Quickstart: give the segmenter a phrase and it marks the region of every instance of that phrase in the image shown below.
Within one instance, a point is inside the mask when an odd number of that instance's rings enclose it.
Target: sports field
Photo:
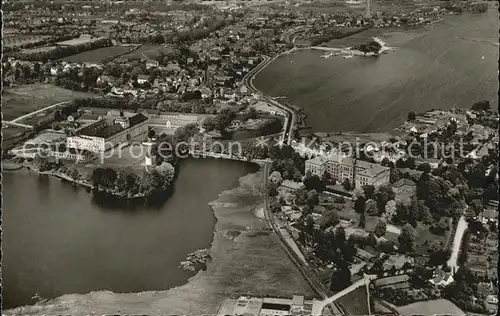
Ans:
[[[68,62],[94,62],[98,63],[104,60],[115,56],[119,54],[124,53],[133,48],[132,47],[116,46],[109,47],[105,47],[83,52],[78,54],[69,56],[61,59]]]
[[[4,120],[11,120],[18,117],[43,108],[56,103],[84,97],[94,96],[96,95],[92,93],[72,91],[49,84],[38,84],[23,85],[13,88],[7,88],[2,91],[2,112]]]

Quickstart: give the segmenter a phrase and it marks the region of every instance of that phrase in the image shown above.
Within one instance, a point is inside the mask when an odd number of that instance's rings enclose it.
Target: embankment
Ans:
[[[177,314],[199,314],[216,313],[224,298],[248,294],[259,296],[276,296],[289,297],[294,294],[310,296],[315,294],[296,268],[290,261],[264,220],[258,217],[263,207],[263,198],[258,190],[262,183],[262,171],[240,178],[240,185],[236,188],[222,192],[216,201],[211,203],[217,221],[210,251],[213,260],[208,265],[206,271],[200,271],[184,285],[164,291],[151,291],[136,293],[114,293],[107,291],[92,292],[87,294],[69,294],[46,302],[5,311],[3,315],[16,315],[65,314],[78,315],[101,314],[143,314],[154,315]],[[169,242],[183,242],[179,240]],[[168,247],[168,240],[164,247]]]

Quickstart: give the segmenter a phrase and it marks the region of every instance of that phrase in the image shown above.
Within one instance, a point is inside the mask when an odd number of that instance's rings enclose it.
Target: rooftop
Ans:
[[[96,122],[81,128],[77,134],[92,137],[96,137],[107,138],[121,131],[125,130],[120,123],[112,123],[105,119],[101,119]],[[139,124],[147,120],[147,117],[141,113],[129,117],[129,128]]]

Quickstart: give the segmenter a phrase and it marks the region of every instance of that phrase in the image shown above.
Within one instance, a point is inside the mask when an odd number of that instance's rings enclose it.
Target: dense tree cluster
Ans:
[[[92,50],[103,47],[111,46],[111,42],[109,38],[104,38],[82,44],[67,46],[58,46],[52,50],[31,52],[22,51],[17,53],[16,57],[22,60],[43,61],[60,59],[61,58],[80,53],[85,51]]]
[[[171,187],[175,174],[175,168],[170,164],[165,162],[158,166],[154,167],[141,173],[139,173],[129,170],[118,170],[111,168],[98,168],[94,169],[91,175],[91,181],[94,187],[99,191],[126,197],[147,196],[166,191]]]
[[[358,49],[366,54],[367,53],[373,53],[377,54],[381,51],[380,50],[382,47],[380,43],[376,41],[373,40],[368,43],[364,44],[361,44],[358,48]]]

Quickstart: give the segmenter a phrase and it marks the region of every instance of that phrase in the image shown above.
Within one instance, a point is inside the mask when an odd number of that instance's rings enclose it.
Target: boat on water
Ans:
[[[353,58],[353,55],[347,55],[343,56],[344,59],[348,59]]]

